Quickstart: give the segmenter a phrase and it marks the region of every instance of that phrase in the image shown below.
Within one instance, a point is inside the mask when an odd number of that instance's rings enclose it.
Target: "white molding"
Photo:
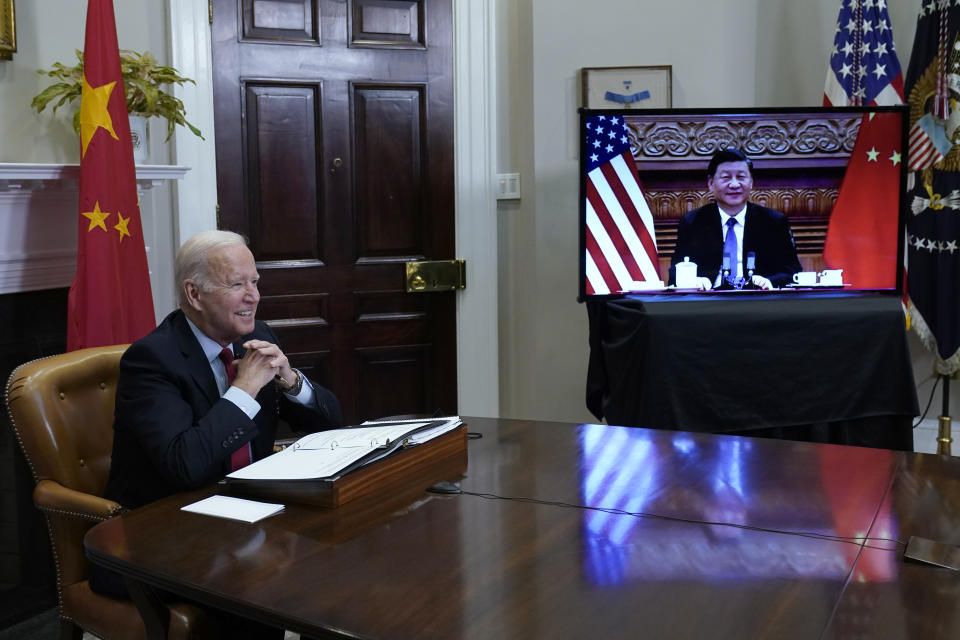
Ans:
[[[216,228],[217,182],[214,131],[212,48],[208,9],[208,3],[194,0],[169,0],[169,18],[171,63],[182,74],[192,79],[197,83],[174,88],[176,94],[184,103],[190,122],[200,129],[206,140],[201,140],[184,127],[177,127],[174,134],[174,161],[194,168],[175,188],[175,208],[171,230],[172,240],[170,244],[174,249],[196,232]]]
[[[76,248],[69,250],[55,250],[19,255],[7,255],[0,257],[0,294],[70,287],[76,268]]]
[[[457,257],[467,261],[467,287],[457,295],[457,319],[458,405],[460,414],[499,417],[499,363],[497,210],[494,190],[495,180],[494,152],[496,104],[495,59],[495,0],[454,0],[454,89],[455,123],[454,128],[456,240]]]
[[[19,191],[31,191],[44,186],[46,182],[75,181],[79,179],[79,164],[14,163],[0,163],[0,192]],[[165,165],[137,165],[135,169],[138,189],[142,191],[158,186],[165,181],[182,179],[190,171],[190,167]]]

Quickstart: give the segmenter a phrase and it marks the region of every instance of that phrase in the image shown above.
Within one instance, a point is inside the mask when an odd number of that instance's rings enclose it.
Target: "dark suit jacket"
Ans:
[[[254,461],[272,453],[278,415],[298,430],[311,431],[339,427],[341,423],[340,404],[331,392],[317,384],[313,384],[318,407],[307,407],[291,401],[272,383],[267,384],[256,397],[262,409],[251,420],[233,403],[220,397],[212,370],[182,311],[170,313],[154,331],[131,345],[121,360],[116,400],[112,462],[105,496],[131,509],[173,493],[198,488],[228,474],[230,453],[251,441]],[[276,343],[276,337],[267,324],[258,321],[253,333],[234,342],[234,353],[242,354],[241,344],[252,337]]]
[[[801,270],[787,216],[781,213],[748,201],[744,224],[743,253],[755,252],[755,273],[771,280],[774,286],[781,287],[791,282],[793,274]],[[719,206],[714,202],[686,214],[679,221],[676,249],[671,260],[669,283],[675,285],[675,265],[687,256],[698,265],[697,275],[707,277],[714,283],[722,265],[723,239]]]

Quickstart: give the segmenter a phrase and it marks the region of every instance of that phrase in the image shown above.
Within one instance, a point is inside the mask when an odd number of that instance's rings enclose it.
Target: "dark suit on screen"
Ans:
[[[261,408],[251,420],[234,402],[221,398],[210,364],[180,310],[172,313],[151,333],[131,345],[121,360],[115,412],[113,458],[105,496],[131,509],[171,494],[204,486],[229,473],[230,454],[247,442],[251,442],[253,459],[258,460],[272,453],[278,418],[282,418],[297,430],[310,431],[339,427],[341,423],[340,405],[333,394],[319,385],[313,384],[316,407],[304,406],[290,400],[272,382],[264,386],[256,398]],[[276,337],[267,324],[257,321],[253,333],[237,340],[233,345],[235,355],[243,354],[242,344],[252,338],[278,343]]]
[[[776,288],[792,282],[792,275],[802,269],[797,253],[787,217],[781,213],[748,201],[744,221],[742,250],[744,254],[755,252],[755,274],[768,278]],[[687,256],[698,265],[697,275],[708,278],[714,283],[722,267],[723,239],[719,206],[714,202],[699,208],[683,216],[679,222],[676,248],[671,261],[669,284],[675,284],[675,265]]]

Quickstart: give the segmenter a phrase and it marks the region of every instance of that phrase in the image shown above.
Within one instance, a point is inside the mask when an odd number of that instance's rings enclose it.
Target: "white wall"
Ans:
[[[500,3],[498,18],[500,90],[498,172],[522,172],[523,200],[500,203],[501,414],[510,417],[593,421],[584,404],[588,352],[586,310],[576,302],[578,270],[578,200],[576,114],[579,99],[577,73],[581,67],[672,64],[674,107],[771,106],[819,105],[840,4],[837,0],[730,0],[710,3],[699,0],[599,0],[588,4],[574,0],[518,0]],[[889,2],[895,41],[904,70],[908,63],[920,0]],[[918,383],[929,374],[931,357],[911,338]],[[925,404],[930,383],[920,389]],[[960,392],[952,405],[960,408]]]
[[[834,38],[840,0],[805,0],[801,2],[783,0],[758,2],[756,49],[757,73],[756,80],[757,106],[792,106],[800,104],[820,104],[828,61]],[[888,7],[896,51],[905,75],[911,52],[920,0],[888,0]]]
[[[0,62],[0,141],[0,162],[29,162],[74,163],[79,162],[79,149],[70,122],[73,107],[60,108],[54,118],[49,108],[39,115],[29,107],[32,97],[53,82],[35,72],[39,69],[47,69],[56,61],[75,65],[75,49],[83,49],[86,11],[86,3],[78,0],[20,0],[16,5],[17,40],[18,51],[10,62]],[[162,61],[167,59],[166,23],[167,19],[166,1],[126,0],[115,4],[119,48],[150,51]],[[164,153],[164,145],[157,145],[158,153]]]
[[[86,2],[78,0],[21,0],[16,3],[17,50],[12,61],[0,61],[0,163],[42,163],[79,164],[79,143],[70,123],[75,106],[65,105],[53,115],[50,107],[39,115],[29,107],[32,97],[51,84],[52,80],[37,73],[37,69],[48,69],[56,60],[69,65],[76,64],[75,49],[84,49]],[[173,308],[172,279],[168,274],[174,250],[170,232],[173,207],[170,185],[162,185],[141,193],[141,211],[150,267],[155,309],[160,317]],[[167,29],[167,0],[125,0],[114,2],[119,48],[150,51],[162,62],[168,62]],[[150,164],[168,164],[170,157],[169,146],[163,142],[166,127],[152,121],[149,160]],[[78,215],[75,207],[63,211],[63,223],[75,229]]]

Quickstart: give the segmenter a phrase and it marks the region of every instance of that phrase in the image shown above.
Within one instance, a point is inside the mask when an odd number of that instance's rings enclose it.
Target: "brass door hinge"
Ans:
[[[405,274],[406,292],[411,293],[420,293],[450,291],[465,288],[465,261],[461,259],[454,260],[405,262]]]

